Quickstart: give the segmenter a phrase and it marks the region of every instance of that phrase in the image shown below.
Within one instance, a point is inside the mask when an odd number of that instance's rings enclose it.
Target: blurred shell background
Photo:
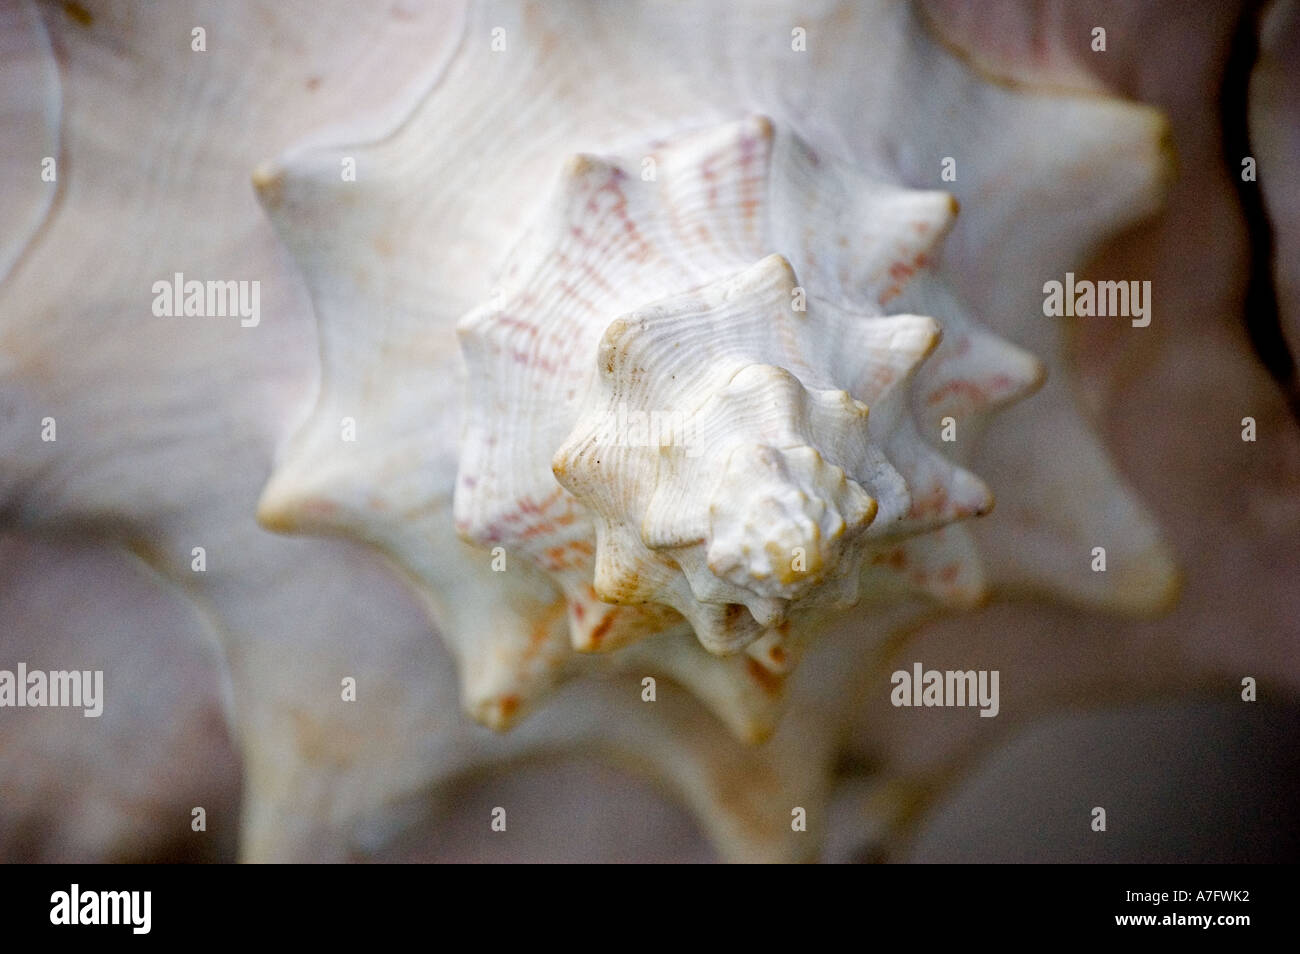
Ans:
[[[269,159],[361,129],[385,130],[430,91],[476,12],[454,2],[36,3],[0,0],[0,669],[103,668],[111,705],[94,721],[73,710],[0,710],[0,856],[6,860],[713,860],[722,857],[819,857],[826,860],[1294,860],[1299,845],[1300,445],[1293,352],[1300,329],[1300,67],[1297,3],[919,3],[918,28],[996,87],[1118,97],[1157,107],[1168,118],[1176,164],[1160,215],[1110,238],[1079,276],[1151,279],[1157,311],[1147,330],[1079,320],[1068,326],[1069,386],[1122,475],[1159,524],[1183,574],[1180,600],[1165,616],[1137,621],[1016,594],[969,613],[915,622],[881,650],[879,668],[1000,669],[1003,712],[991,721],[961,709],[894,709],[881,681],[834,735],[835,783],[806,843],[735,836],[747,810],[814,797],[812,791],[755,795],[765,780],[800,777],[759,770],[700,706],[667,700],[611,729],[619,676],[567,688],[500,738],[459,714],[461,686],[406,571],[357,540],[274,536],[254,522],[265,484],[312,407],[322,371],[311,288],[257,200],[249,177]],[[215,321],[143,323],[151,282],[174,274],[261,278],[263,322],[255,334]],[[1012,447],[987,451],[995,492],[1025,466]],[[210,560],[200,587],[167,567],[187,567],[198,544]],[[340,678],[364,672],[354,708],[338,705]],[[44,157],[57,157],[57,188],[39,179]],[[493,807],[508,806],[508,831],[488,829]],[[1094,805],[1107,807],[1107,833],[1088,829]],[[58,420],[57,443],[37,440],[45,416]],[[1258,680],[1259,702],[1240,701],[1244,676]],[[1257,420],[1257,442],[1239,439],[1244,416]],[[1243,157],[1257,160],[1258,181],[1241,181]],[[191,830],[193,807],[205,807],[207,831]],[[1106,28],[1106,52],[1089,47],[1096,26]],[[204,27],[207,52],[191,49],[193,28]]]

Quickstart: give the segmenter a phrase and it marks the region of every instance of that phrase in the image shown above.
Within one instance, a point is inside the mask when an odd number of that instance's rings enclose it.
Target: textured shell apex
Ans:
[[[976,605],[1001,578],[986,573],[966,520],[992,508],[992,491],[962,466],[995,414],[1042,384],[1045,363],[984,328],[950,287],[974,261],[1010,274],[1017,255],[1064,261],[1145,206],[1151,114],[1125,105],[1013,94],[977,85],[914,36],[904,6],[868,3],[844,8],[877,61],[897,64],[866,97],[846,85],[843,113],[812,121],[793,98],[739,88],[709,92],[733,68],[697,46],[626,37],[621,12],[562,2],[542,8],[471,7],[472,32],[518,15],[523,56],[502,57],[463,43],[448,73],[402,122],[343,146],[299,148],[281,157],[258,193],[274,225],[302,264],[317,312],[323,367],[320,400],[279,460],[261,507],[266,526],[354,536],[379,545],[415,579],[461,669],[464,704],[483,719],[508,709],[515,685],[527,689],[517,713],[565,673],[572,653],[616,650],[688,686],[745,738],[770,725],[781,683],[808,634],[826,628],[825,615],[866,599],[871,614],[918,593],[952,607]],[[611,323],[741,274],[777,254],[807,310],[789,309],[787,328],[843,319],[844,331],[793,346],[768,340],[748,358],[732,398],[717,393],[702,420],[732,421],[746,392],[780,397],[799,429],[836,433],[835,393],[871,408],[865,425],[874,481],[859,481],[836,454],[808,440],[751,442],[728,471],[739,492],[690,493],[691,516],[668,509],[693,460],[670,445],[654,456],[666,479],[627,468],[638,490],[601,512],[574,496],[551,465],[609,382],[600,354]],[[957,196],[898,184],[936,181],[923,167],[953,143],[982,142],[986,117],[1006,133],[1004,157],[950,185],[970,205],[966,223],[956,223]],[[586,98],[573,59],[537,39],[603,22],[618,96]],[[1060,211],[1071,241],[1025,246],[1020,220],[1041,214],[1025,197],[1053,199],[1062,180],[1118,198],[1103,208],[1073,204]],[[644,402],[627,409],[673,422],[696,419],[705,406],[667,382],[645,381],[631,368]],[[1020,542],[1009,542],[1017,577],[1072,587],[1074,540],[1060,540],[1051,563]],[[1024,307],[1000,307],[1015,285],[1000,282],[982,315],[1049,359],[1055,346],[1019,318]],[[785,522],[774,549],[805,550],[793,583],[746,513],[727,509],[733,497]],[[924,87],[938,112],[891,111],[879,90]],[[364,454],[338,448],[338,416],[364,411]],[[876,508],[865,528],[854,517],[856,495],[835,496],[837,467]],[[682,11],[652,3],[637,10],[675,38]],[[763,495],[742,479],[741,459],[753,460],[781,490]],[[483,112],[544,87],[538,112]],[[532,621],[558,613],[542,640],[548,668],[531,656]],[[985,202],[992,169],[1025,185]],[[476,573],[498,546],[510,552],[510,573]],[[340,156],[358,156],[366,175],[340,185]],[[723,658],[700,652],[691,626],[707,631],[714,649],[743,652]],[[948,416],[964,435],[957,445],[933,443]],[[1113,141],[1133,141],[1135,161],[1110,161]],[[981,106],[956,117],[941,110],[974,94]],[[474,612],[516,604],[490,629]],[[1037,148],[1044,127],[1069,147]],[[1105,454],[1071,440],[1071,458]],[[723,58],[767,55],[744,43]],[[498,673],[497,684],[468,674],[476,665]],[[463,180],[466,153],[475,156],[473,181]],[[785,460],[805,445],[806,469]],[[1114,584],[1088,580],[1104,601]],[[1010,518],[1025,488],[1006,494]],[[523,567],[539,578],[517,592]],[[773,118],[742,114],[760,103]],[[748,16],[732,27],[753,36]]]
[[[987,511],[992,498],[981,482],[924,445],[910,416],[908,385],[942,335],[932,317],[881,314],[881,307],[928,266],[956,211],[951,196],[884,185],[817,155],[807,145],[761,116],[694,131],[653,147],[658,175],[646,182],[627,161],[583,154],[566,161],[554,196],[505,264],[495,298],[460,320],[458,334],[472,380],[455,500],[457,531],[476,545],[506,545],[549,573],[570,601],[573,647],[583,650],[619,648],[642,636],[689,622],[706,649],[734,653],[799,610],[842,608],[855,603],[870,542],[898,539]],[[806,276],[775,245],[809,262]],[[868,421],[872,403],[882,407],[877,435]]]
[[[602,599],[667,604],[689,620],[706,649],[733,652],[785,619],[793,601],[806,599],[824,580],[856,575],[861,538],[881,510],[898,517],[911,506],[904,481],[868,437],[868,407],[836,384],[830,370],[809,365],[814,340],[848,331],[852,317],[825,318],[832,306],[812,301],[806,313],[790,309],[791,292],[798,282],[787,260],[772,255],[738,274],[619,318],[606,331],[597,352],[599,376],[586,411],[552,461],[557,480],[592,514],[598,530],[593,588]],[[857,322],[854,329],[879,346],[907,340],[912,361],[919,361],[938,337],[931,320],[908,316]],[[637,414],[652,422],[655,407],[676,429],[647,439],[620,431],[621,418]],[[824,386],[809,386],[790,367]]]
[[[23,526],[119,538],[195,602],[195,624],[222,649],[245,768],[243,857],[274,861],[378,846],[462,790],[449,782],[557,751],[627,758],[662,775],[730,859],[793,859],[815,851],[838,756],[883,656],[930,607],[976,605],[988,589],[1134,612],[1173,593],[1172,554],[1070,388],[1071,356],[1060,327],[1038,313],[1038,282],[1080,265],[1110,235],[1156,209],[1169,165],[1166,121],[1150,106],[987,83],[937,46],[897,0],[626,2],[500,0],[392,4],[388,15],[264,16],[271,4],[211,4],[208,30],[252,56],[212,56],[196,84],[189,4],[159,4],[148,21],[99,2],[88,30],[78,10],[22,0],[0,7],[0,86],[12,187],[0,192],[3,323],[0,507]],[[253,333],[219,322],[141,321],[149,282],[183,268],[195,277],[262,279],[266,321]],[[726,353],[735,372],[648,347],[664,339],[636,322],[666,303],[698,300],[771,258],[781,321],[717,323],[752,311],[761,283],[694,317],[696,354]],[[551,467],[589,417],[608,420],[614,386],[630,400],[618,427],[651,466],[572,467],[587,503]],[[658,424],[713,426],[700,452],[651,442]],[[257,507],[262,527],[334,540],[277,540],[247,519],[271,444],[284,435]],[[30,422],[51,411],[71,438],[32,454]],[[330,684],[356,674],[362,703],[342,706]],[[214,572],[195,574],[186,556],[195,542],[209,547]],[[184,139],[161,165],[140,143]],[[646,706],[637,688],[646,674],[660,678],[660,699]],[[1085,554],[1105,544],[1109,572],[1089,572]],[[809,832],[790,830],[793,804],[808,806]],[[123,245],[115,268],[88,269],[115,243]],[[494,738],[458,716],[456,702],[477,721],[511,734]],[[46,157],[62,164],[57,183],[36,175]],[[962,170],[939,191],[941,156]],[[807,28],[807,50],[789,48],[794,24]],[[958,423],[955,444],[937,439],[946,417]],[[508,54],[488,44],[498,26],[510,35]],[[340,440],[340,419],[355,419],[357,441]],[[103,347],[83,348],[89,315]]]

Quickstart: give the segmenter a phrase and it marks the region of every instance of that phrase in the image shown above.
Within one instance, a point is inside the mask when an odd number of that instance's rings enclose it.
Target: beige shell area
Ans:
[[[768,551],[780,551],[779,536],[749,542],[736,533],[756,507],[770,511],[801,467],[790,456],[764,464],[736,442],[764,440],[784,449],[803,446],[868,497],[869,536],[900,539],[989,508],[988,488],[931,451],[911,421],[911,375],[935,348],[941,326],[929,317],[879,314],[909,279],[920,281],[956,211],[948,194],[889,186],[825,156],[764,117],[748,117],[700,131],[690,130],[617,159],[578,156],[566,163],[550,199],[502,268],[503,278],[489,301],[460,320],[458,332],[473,386],[467,391],[456,500],[457,530],[486,547],[502,543],[548,572],[566,594],[574,647],[611,649],[629,640],[648,619],[601,603],[596,596],[622,604],[667,603],[684,614],[705,646],[735,649],[761,625],[782,625],[792,593],[772,593]],[[950,412],[965,426],[1036,386],[1042,369],[1032,357],[978,329],[950,302],[938,297],[946,333],[928,374],[923,365],[916,388],[931,420]],[[801,605],[857,599],[860,551],[853,541],[865,523],[840,540],[839,507],[829,506],[824,534],[805,541],[815,585],[801,585]],[[682,418],[668,458],[639,446],[605,447],[629,407]],[[711,535],[710,523],[727,539],[708,544],[708,569],[693,547]],[[829,488],[808,472],[809,501],[826,501]],[[751,483],[745,460],[779,478]],[[730,490],[709,491],[731,468],[737,476]],[[900,578],[910,583],[926,560],[915,557]],[[958,585],[935,585],[930,590],[951,602]],[[751,612],[732,615],[723,603],[744,604]],[[876,553],[882,572],[891,570],[887,552]],[[746,569],[745,552],[765,554]],[[867,434],[874,445],[852,449]],[[969,558],[961,569],[979,577]]]
[[[1136,5],[1049,4],[1008,6],[991,18],[947,0],[924,4],[929,24],[964,58],[1013,82],[1143,98],[1167,111],[1178,162],[1163,215],[1117,238],[1079,271],[1080,277],[1148,276],[1158,295],[1151,336],[1124,333],[1103,322],[1076,322],[1070,330],[1070,381],[1118,465],[1139,490],[1178,554],[1183,577],[1178,604],[1158,619],[1128,621],[1020,599],[928,625],[894,651],[893,664],[1001,666],[1005,703],[1022,718],[1116,706],[1176,693],[1239,703],[1242,677],[1248,674],[1292,703],[1300,686],[1295,569],[1300,560],[1300,436],[1283,395],[1252,352],[1242,313],[1250,248],[1232,178],[1240,173],[1240,156],[1225,162],[1217,103],[1239,6],[1227,3],[1192,21],[1187,5],[1171,1]],[[987,750],[985,732],[957,710],[933,710],[921,716],[890,706],[883,692],[875,692],[857,715],[852,749],[891,776],[950,791],[970,773],[993,777],[979,765]],[[1271,98],[1252,100],[1251,121],[1259,125],[1260,180],[1276,237],[1294,232],[1296,207],[1280,200],[1293,180],[1277,148],[1295,128],[1295,105],[1284,96],[1290,74],[1275,69],[1293,2],[1267,4],[1255,85],[1270,84]],[[1073,749],[1062,741],[1060,759],[1083,763],[1099,755],[1120,766],[1129,751],[1152,758],[1129,707],[1118,719],[1121,728]],[[986,530],[1007,511],[1006,483],[1020,478],[999,455],[1013,440],[1009,430],[1007,445],[981,447],[974,463],[999,491],[999,506]],[[1220,765],[1230,759],[1206,736],[1183,727],[1176,744]],[[1098,56],[1072,41],[1104,22],[1110,51]],[[1232,742],[1232,749],[1252,753],[1245,774],[1262,786],[1264,749]],[[1002,290],[972,277],[961,289],[978,306]],[[1288,260],[1279,254],[1276,275],[1284,320]],[[1262,436],[1256,444],[1241,441],[1242,417],[1253,416]],[[1043,777],[1029,765],[1001,779],[1012,786]],[[1065,858],[1095,857],[1096,846],[1076,845]],[[985,817],[1024,817],[1008,803]],[[1223,799],[1224,791],[1206,784],[1207,804]],[[1185,857],[1183,844],[1169,843],[1167,857]],[[1175,828],[1187,814],[1180,808],[1167,814]],[[984,526],[974,530],[987,546]]]
[[[878,621],[878,633],[830,633],[805,661],[784,726],[763,749],[743,748],[685,692],[664,691],[654,707],[639,702],[640,682],[613,675],[572,685],[514,732],[498,738],[462,716],[452,661],[427,632],[433,581],[464,571],[482,554],[437,548],[447,558],[432,565],[428,540],[452,538],[450,517],[348,520],[346,508],[318,512],[315,527],[381,543],[400,567],[351,542],[274,537],[252,520],[275,451],[311,405],[317,370],[313,303],[321,323],[322,399],[276,471],[328,500],[356,488],[441,487],[449,505],[457,378],[447,370],[451,322],[491,292],[493,267],[568,155],[611,147],[574,133],[585,114],[545,109],[564,92],[634,126],[674,106],[667,96],[625,101],[626,86],[590,78],[631,61],[608,14],[548,3],[528,10],[482,5],[473,30],[458,6],[393,3],[379,17],[348,4],[161,4],[145,22],[133,4],[87,3],[40,8],[61,85],[62,115],[53,123],[48,82],[22,113],[42,137],[62,130],[60,180],[52,201],[34,152],[16,156],[22,188],[2,194],[26,211],[2,225],[18,264],[0,291],[0,513],[37,533],[57,526],[130,544],[201,609],[230,673],[233,736],[245,769],[241,850],[245,858],[343,858],[400,843],[403,832],[449,807],[443,782],[528,757],[578,749],[666,779],[729,858],[810,857],[848,713],[890,659],[862,648],[916,616],[908,609]],[[919,34],[862,29],[862,18],[902,9],[865,4],[798,12],[811,36],[807,60],[786,59],[791,15],[773,7],[722,7],[728,37],[772,17],[771,57],[750,64],[694,21],[680,32],[647,7],[636,24],[672,35],[658,49],[675,64],[697,54],[715,70],[708,83],[665,85],[700,121],[731,118],[732,108],[778,116],[836,154],[869,156],[913,186],[933,186],[939,158],[954,154],[964,174],[951,186],[964,205],[944,261],[981,319],[1052,365],[1048,384],[1019,417],[990,426],[989,476],[1005,517],[1009,500],[1037,501],[988,552],[998,582],[1100,604],[1133,573],[1076,573],[1059,554],[1094,538],[1087,514],[1138,529],[1111,566],[1149,567],[1154,533],[1127,501],[1072,391],[1062,343],[1040,316],[1042,281],[1061,274],[1112,229],[1151,208],[1163,125],[1151,111],[1098,100],[1040,96],[986,84]],[[1140,647],[1151,632],[1013,605],[943,631],[955,658],[983,639],[1023,658],[1024,710],[1114,674],[1098,660]],[[988,733],[865,707],[855,746],[905,781],[860,806],[853,825],[906,818],[918,788],[934,791],[955,754],[988,743]],[[176,271],[263,281],[263,320],[258,329],[149,316],[150,285]],[[1230,595],[1210,585],[1179,623],[1193,625],[1138,659],[1152,680],[1233,669],[1240,661],[1207,622]],[[363,150],[307,149],[262,172],[262,192],[296,258],[284,255],[247,185],[248,171],[320,127],[375,115],[377,102],[408,118]],[[1268,569],[1217,502],[1232,498],[1232,483],[1198,480],[1188,497],[1160,501],[1161,512],[1192,528],[1195,502],[1255,569]],[[1216,373],[1162,382],[1195,386],[1204,407],[1222,386],[1243,402],[1272,407],[1237,338],[1219,335],[1231,381]],[[1287,672],[1258,576],[1238,577],[1249,661]],[[293,187],[301,168],[333,184],[342,154],[358,158],[357,201],[320,215]],[[558,63],[553,82],[490,61],[491,26],[504,25],[517,53],[536,57],[529,24]],[[455,91],[445,57],[480,36],[484,55],[460,67],[464,90],[476,75],[493,91],[491,105],[453,94],[434,107],[424,95],[438,76]],[[381,408],[357,418],[371,452],[316,468],[345,408]],[[1151,499],[1166,485],[1134,449],[1161,435],[1108,425]],[[395,284],[385,276],[398,248],[432,264]],[[810,839],[789,834],[789,805],[809,805]],[[57,446],[41,444],[35,424],[48,413],[60,421]],[[18,9],[33,51],[46,42],[23,3]],[[206,546],[210,566],[201,579],[189,570],[192,546]],[[474,621],[485,601],[433,608]],[[1281,496],[1252,494],[1254,513],[1270,503],[1274,517],[1287,511]],[[404,419],[416,429],[379,437],[375,422]],[[947,106],[918,109],[920,90],[952,96]],[[358,703],[340,704],[339,681],[357,677]],[[1180,551],[1204,554],[1205,538],[1182,530]],[[207,24],[208,53],[190,51],[190,30]],[[884,36],[869,53],[834,38]],[[1252,487],[1276,483],[1281,466],[1252,473]],[[383,512],[364,495],[350,502],[352,514]],[[422,334],[432,308],[449,335]],[[386,316],[361,333],[348,316]],[[715,78],[727,101],[700,100]],[[684,661],[682,681],[712,679]],[[439,200],[415,199],[421,175]],[[274,207],[300,211],[296,232]],[[37,612],[10,619],[51,627]],[[1027,456],[1027,446],[1071,450]],[[50,209],[34,241],[25,233]],[[1061,654],[1061,630],[1078,636]],[[681,659],[699,651],[683,636]],[[1189,662],[1209,646],[1213,662]]]
[[[1014,93],[982,82],[927,39],[902,5],[832,5],[799,14],[817,41],[804,54],[790,48],[792,14],[781,5],[701,7],[475,4],[455,56],[435,87],[387,136],[293,150],[259,170],[257,181],[268,212],[303,269],[320,320],[324,386],[314,412],[282,453],[259,506],[262,523],[283,530],[351,534],[379,544],[419,582],[464,670],[497,674],[465,688],[467,706],[489,722],[503,722],[564,675],[564,625],[527,572],[493,577],[488,557],[428,546],[446,535],[445,505],[437,492],[452,480],[459,391],[477,392],[479,381],[458,382],[459,360],[443,332],[473,304],[491,299],[500,264],[574,155],[609,153],[756,112],[896,182],[934,185],[944,155],[957,151],[965,170],[953,187],[977,209],[951,236],[958,267],[992,247],[1006,256],[1006,298],[984,320],[1035,340],[1059,368],[1059,345],[1043,322],[1032,323],[1042,282],[1106,233],[1155,209],[1163,170],[1162,121],[1153,111],[1112,102]],[[1141,608],[1166,599],[1172,584],[1171,561],[1058,379],[1051,383],[1051,440],[1064,428],[1071,455],[1032,455],[1035,486],[1025,490],[1022,519],[1034,532],[1008,536],[999,561],[1013,584],[1089,603]],[[1072,573],[1073,557],[1099,519],[1105,526],[1115,583]],[[501,605],[500,588],[520,585],[526,623],[484,631],[476,622],[480,608]],[[366,426],[356,450],[339,448],[338,421],[352,413]],[[340,182],[339,167],[350,158],[369,171],[356,182]],[[942,292],[918,281],[916,295],[929,304]],[[1048,242],[1025,225],[1062,225]],[[555,621],[540,635],[530,621]]]
[[[61,85],[52,52],[35,8],[27,4],[9,3],[0,8],[0,116],[4,117],[6,132],[0,159],[6,168],[38,169],[48,177],[57,171],[56,161],[59,153],[59,120],[61,108]],[[0,282],[8,274],[45,219],[54,201],[54,188],[10,188],[0,198],[0,222],[6,223],[0,236]]]
[[[92,695],[65,709],[5,709],[0,720],[0,777],[5,792],[0,817],[0,856],[7,862],[199,861],[224,859],[237,850],[241,764],[227,727],[229,680],[207,620],[183,594],[118,545],[85,540],[85,535],[40,539],[9,533],[0,536],[0,668],[13,675],[20,662],[31,672],[77,672]],[[201,807],[208,837],[193,838],[194,807]]]
[[[552,714],[499,738],[462,716],[452,663],[430,636],[425,609],[373,551],[343,542],[282,539],[259,528],[252,517],[276,444],[310,400],[317,361],[312,309],[298,273],[280,249],[248,185],[249,171],[307,132],[409,95],[459,21],[444,8],[395,6],[379,21],[344,4],[326,18],[312,5],[168,6],[146,21],[132,5],[85,3],[75,16],[54,5],[40,12],[62,83],[62,158],[51,214],[0,291],[0,348],[3,354],[3,508],[7,521],[40,535],[57,528],[128,545],[179,587],[211,627],[230,678],[232,737],[242,759],[244,786],[240,841],[243,858],[341,858],[373,851],[429,812],[439,782],[523,757],[557,751],[605,753],[638,772],[653,768],[691,806],[712,839],[735,857],[803,857],[815,849],[790,834],[787,808],[775,816],[769,804],[823,798],[828,745],[792,746],[756,758],[682,693],[666,693],[654,708],[639,703],[639,681],[602,683],[559,699]],[[215,319],[154,319],[151,285],[176,273],[262,281],[262,320],[257,329]],[[15,647],[13,627],[52,634],[58,625],[37,612],[6,616],[6,645]],[[21,157],[15,179],[36,208],[51,190]],[[339,681],[356,677],[362,704],[342,704]],[[189,49],[194,24],[207,24],[207,54]],[[39,421],[47,415],[58,421],[57,442],[41,442]],[[191,570],[194,546],[206,548],[206,572]],[[785,779],[809,779],[807,792],[791,792]],[[237,49],[219,45],[221,36],[241,36]]]

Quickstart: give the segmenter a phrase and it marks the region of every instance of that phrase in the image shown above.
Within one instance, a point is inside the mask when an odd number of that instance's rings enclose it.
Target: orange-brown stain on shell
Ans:
[[[69,20],[81,27],[88,28],[94,24],[94,17],[90,10],[74,0],[67,0],[62,5],[63,11]]]
[[[884,566],[895,571],[901,571],[907,563],[906,555],[902,547],[895,547],[887,551],[874,553],[869,563],[874,566]]]
[[[520,700],[518,696],[512,694],[501,697],[497,703],[502,721],[508,723],[512,720],[519,710],[520,704]]]
[[[611,628],[615,621],[616,611],[610,610],[603,615],[601,621],[589,632],[589,643],[594,648],[598,648]]]
[[[934,484],[925,494],[914,494],[908,514],[912,518],[941,514],[948,502],[948,497],[946,489],[942,484]]]
[[[757,660],[751,657],[746,658],[746,668],[751,678],[769,695],[778,695],[784,687],[784,678],[768,669]]]
[[[955,379],[944,383],[941,387],[934,389],[927,397],[927,404],[932,406],[950,398],[961,398],[965,400],[973,407],[983,407],[989,403],[989,396],[981,386],[975,382],[963,379]]]
[[[557,546],[548,548],[545,552],[543,561],[546,569],[555,572],[576,568],[580,568],[589,565],[590,559],[594,554],[594,548],[588,541],[581,539],[576,539]]]
[[[930,264],[928,257],[924,252],[919,252],[909,261],[895,261],[888,267],[888,274],[893,282],[880,296],[879,302],[883,305],[899,295],[915,274]]]

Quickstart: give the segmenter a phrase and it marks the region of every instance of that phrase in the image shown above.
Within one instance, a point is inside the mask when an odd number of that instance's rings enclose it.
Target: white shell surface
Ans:
[[[567,596],[574,647],[606,650],[671,624],[659,610],[617,611],[600,604],[666,604],[684,615],[712,651],[735,651],[784,620],[791,597],[769,589],[777,572],[803,596],[827,573],[839,579],[829,603],[855,604],[865,538],[897,539],[990,509],[988,488],[929,449],[912,423],[907,395],[913,369],[936,346],[940,327],[929,317],[881,315],[879,302],[897,296],[950,226],[955,205],[946,194],[913,192],[872,182],[830,163],[762,118],[750,118],[670,141],[637,162],[576,158],[564,171],[554,199],[511,256],[492,302],[468,314],[459,327],[471,379],[457,495],[457,528],[480,546],[506,544],[552,575]],[[750,474],[781,472],[757,505],[772,510],[799,500],[826,522],[826,533],[754,520],[743,500]],[[983,367],[966,369],[976,381],[1024,373],[1021,394],[1036,383],[1037,368],[1013,347],[988,347]],[[775,248],[808,263],[803,285]],[[648,164],[656,171],[648,181],[635,172]],[[840,493],[851,526],[833,504]],[[751,568],[743,554],[765,553]],[[841,565],[841,544],[854,554]],[[800,486],[790,467],[810,480]]]
[[[765,114],[829,157],[915,189],[949,188],[964,205],[945,246],[940,278],[920,273],[888,303],[894,311],[935,317],[945,335],[924,365],[974,363],[996,340],[956,306],[955,285],[992,330],[1036,352],[1053,372],[979,469],[1000,497],[984,543],[994,582],[1096,601],[1150,602],[1166,582],[1152,525],[1135,503],[1108,529],[1118,566],[1157,568],[1140,588],[1127,573],[1079,574],[1076,554],[1094,539],[1092,516],[1129,497],[1066,387],[1061,343],[1033,308],[1038,289],[1106,235],[1154,207],[1159,190],[1162,122],[1151,110],[1108,101],[1025,93],[982,82],[917,31],[902,5],[753,6],[473,5],[465,21],[439,15],[421,35],[374,18],[319,17],[308,6],[202,14],[237,35],[264,37],[262,59],[212,58],[212,83],[194,83],[191,52],[157,37],[186,35],[201,7],[177,3],[119,59],[95,56],[96,36],[64,23],[67,150],[84,170],[64,183],[63,207],[2,288],[5,403],[27,421],[52,410],[79,439],[42,449],[23,428],[0,433],[4,509],[31,525],[76,524],[147,540],[150,561],[184,585],[214,621],[231,670],[247,771],[248,857],[337,856],[400,827],[403,810],[442,779],[566,744],[651,763],[683,793],[734,857],[803,856],[812,849],[789,834],[789,805],[823,798],[838,735],[873,647],[905,621],[887,613],[804,659],[785,725],[763,750],[740,747],[683,695],[648,708],[637,699],[637,679],[583,680],[505,739],[488,738],[457,716],[458,697],[483,720],[503,725],[569,671],[566,608],[545,578],[514,561],[503,575],[490,570],[491,552],[455,544],[451,508],[464,381],[452,329],[464,312],[489,299],[501,263],[570,156],[618,154],[619,146]],[[716,660],[679,633],[658,638],[653,662],[702,694],[739,735],[760,734],[769,697],[748,653]],[[150,321],[148,285],[174,271],[264,278],[264,325],[258,330]],[[416,585],[417,605],[364,550],[339,541],[275,540],[248,519],[273,446],[314,393],[311,312],[319,321],[322,378],[314,409],[280,454],[260,504],[265,524],[350,537],[381,547]],[[358,118],[329,145],[319,137],[258,172],[261,197],[303,274],[299,282],[243,189],[247,170],[314,126],[336,124],[366,98],[406,103],[401,121],[373,134]],[[920,392],[917,418],[946,406],[976,416],[1021,394],[1039,377],[1035,359],[1022,352],[1017,375],[989,387]],[[98,231],[92,209],[153,190],[186,204]],[[312,53],[355,86],[328,100],[306,94]],[[430,608],[461,667],[459,695],[447,658],[429,644],[422,609]],[[354,672],[374,704],[340,709],[337,680]],[[103,271],[101,252],[126,231],[137,238],[137,255]],[[125,113],[110,91],[135,84],[167,94]],[[224,558],[201,580],[188,571],[195,539]],[[429,80],[404,99],[380,79],[426,69]],[[973,546],[958,526],[934,531],[969,566]],[[178,153],[171,137],[205,114],[230,118],[207,125]],[[1014,499],[1031,534],[994,532]],[[112,143],[126,143],[163,163],[114,163]],[[91,4],[102,30],[132,18],[121,6]],[[650,664],[650,640],[627,649],[626,665],[641,673]],[[796,20],[811,36],[806,55],[791,55],[788,35]],[[427,52],[444,35],[459,50],[445,69]],[[962,172],[950,187],[936,181],[941,159],[953,154]],[[356,446],[339,441],[341,417],[357,420]],[[104,346],[79,347],[92,314]],[[339,180],[344,157],[357,159],[357,182]],[[512,44],[504,55],[490,50],[497,25]],[[785,254],[802,282],[809,273],[796,248]],[[1058,508],[1067,514],[1046,527],[1029,519]],[[222,226],[192,234],[193,218]]]

